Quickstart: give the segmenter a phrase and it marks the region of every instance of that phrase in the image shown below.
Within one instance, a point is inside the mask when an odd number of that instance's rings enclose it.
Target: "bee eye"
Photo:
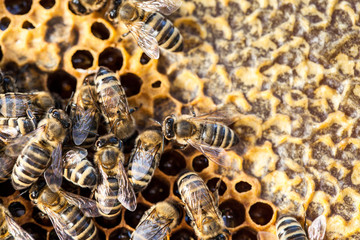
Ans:
[[[97,141],[96,144],[97,147],[100,147],[104,146],[105,142],[105,140],[101,139]]]
[[[54,111],[52,114],[53,117],[57,119],[60,119],[60,113],[58,111]]]
[[[33,191],[31,194],[31,198],[36,199],[38,196],[39,195],[37,191]]]
[[[118,140],[116,137],[111,137],[109,140],[110,143],[113,144],[117,144]]]

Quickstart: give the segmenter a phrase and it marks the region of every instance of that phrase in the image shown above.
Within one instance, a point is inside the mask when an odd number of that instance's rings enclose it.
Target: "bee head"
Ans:
[[[219,234],[209,239],[210,240],[227,240],[228,238],[228,233],[227,235],[228,230],[224,229],[222,225],[219,221],[217,221],[212,217],[205,217],[202,221],[202,232],[208,234],[219,233]]]
[[[54,108],[53,107],[49,109],[48,113],[48,117],[51,118],[55,119],[60,122],[63,127],[63,128],[67,129],[70,128],[71,124],[71,121],[67,115],[63,110]]]
[[[163,123],[163,131],[166,139],[169,140],[174,139],[175,137],[175,132],[174,125],[176,118],[175,120],[175,116],[171,115],[171,116],[166,117]]]
[[[95,144],[97,150],[108,145],[111,146],[113,146],[119,148],[121,151],[123,147],[123,145],[122,141],[115,136],[116,135],[110,134],[109,135],[103,136],[98,139]]]
[[[138,15],[138,12],[136,8],[133,4],[126,2],[121,7],[119,11],[119,15],[121,19],[127,21],[131,21],[136,19]]]
[[[43,190],[46,185],[46,182],[42,179],[40,180],[39,180],[35,183],[34,183],[30,189],[29,194],[30,199],[33,203],[37,203],[38,197],[39,199],[40,194]]]

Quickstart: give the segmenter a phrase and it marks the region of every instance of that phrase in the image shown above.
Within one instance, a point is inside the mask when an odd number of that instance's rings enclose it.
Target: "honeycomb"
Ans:
[[[67,0],[2,0],[0,4],[0,68],[15,77],[21,91],[48,90],[60,99],[67,99],[76,88],[80,86],[85,76],[101,66],[106,66],[116,72],[125,88],[131,106],[140,106],[138,111],[134,113],[139,129],[145,128],[149,118],[160,121],[168,114],[188,113],[193,106],[201,112],[208,112],[223,104],[235,106],[240,113],[232,127],[236,130],[242,141],[242,152],[228,154],[234,159],[232,168],[226,169],[217,166],[191,147],[181,151],[168,144],[154,177],[149,186],[138,197],[138,206],[135,212],[123,211],[119,219],[110,221],[100,218],[95,219],[102,239],[127,239],[136,226],[143,212],[156,202],[168,199],[180,200],[175,181],[183,168],[196,171],[213,191],[220,178],[220,209],[233,240],[255,239],[258,231],[275,232],[275,224],[278,214],[291,214],[303,222],[306,216],[308,223],[322,213],[327,217],[326,239],[359,239],[360,203],[360,118],[360,2],[356,0],[184,0],[180,9],[169,17],[184,36],[184,52],[176,54],[163,51],[159,60],[149,60],[130,36],[122,38],[127,29],[120,23],[114,26],[104,18],[104,9],[86,16],[77,16],[69,10]],[[0,185],[0,198],[18,222],[37,239],[57,239],[49,219],[30,204],[27,194],[19,195],[8,181]],[[172,232],[170,240],[196,239],[184,213],[181,223]]]

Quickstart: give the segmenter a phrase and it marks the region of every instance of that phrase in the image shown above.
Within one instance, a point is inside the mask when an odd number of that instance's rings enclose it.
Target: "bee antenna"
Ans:
[[[69,99],[69,101],[65,108],[65,112],[68,112],[68,110],[72,102],[73,97],[74,95],[74,91],[72,91],[72,93]]]
[[[21,196],[28,192],[29,190],[30,189],[26,189],[26,190],[17,195],[15,199],[17,199]]]

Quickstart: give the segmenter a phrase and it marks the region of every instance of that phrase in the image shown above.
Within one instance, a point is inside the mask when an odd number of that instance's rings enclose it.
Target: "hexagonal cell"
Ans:
[[[46,237],[47,231],[36,224],[32,223],[27,223],[23,225],[22,224],[22,228],[30,234],[34,239],[39,240],[46,240]]]
[[[11,20],[7,17],[3,17],[2,19],[1,17],[0,24],[0,30],[4,31],[5,30],[7,29],[10,24]]]
[[[50,92],[54,92],[60,95],[63,99],[67,99],[71,96],[72,92],[75,92],[76,88],[76,82],[77,84],[76,78],[71,75],[63,70],[59,70],[49,74],[47,81],[47,86]]]
[[[236,227],[242,224],[245,220],[245,208],[242,204],[237,201],[233,199],[229,199],[220,204],[219,209],[222,213],[222,217],[226,226],[232,228]]]
[[[32,217],[35,221],[41,225],[46,226],[52,226],[51,220],[49,218],[46,214],[41,211],[36,207],[33,207]]]
[[[139,222],[142,216],[147,209],[150,207],[142,203],[138,203],[137,206],[136,210],[133,212],[132,212],[128,210],[125,211],[125,222],[131,227],[135,229]]]
[[[207,185],[209,189],[211,192],[215,192],[217,189],[217,185],[220,179],[218,178],[212,178],[207,181]],[[218,194],[221,196],[226,192],[227,188],[226,184],[221,179],[220,185],[218,190]]]
[[[92,55],[89,51],[85,50],[77,50],[73,55],[71,60],[73,68],[78,69],[86,69],[90,68],[93,64],[93,61],[94,59]]]
[[[40,0],[40,2],[39,2],[42,7],[46,9],[51,9],[55,4],[56,3],[55,0]]]
[[[118,215],[114,217],[110,218],[99,217],[95,218],[95,221],[101,226],[108,229],[116,226],[120,223],[121,219],[121,214]]]
[[[125,228],[118,228],[120,229],[116,229],[113,231],[112,232],[109,237],[109,240],[130,240],[132,232],[129,230]]]
[[[115,71],[120,70],[123,64],[123,56],[120,50],[116,48],[110,47],[109,47],[104,50],[104,51],[100,53],[99,58],[99,66],[103,66],[107,67],[111,70],[115,72]]]
[[[30,30],[35,28],[35,27],[32,23],[28,21],[24,21],[22,25],[23,30],[24,29],[26,29]]]
[[[259,225],[264,225],[268,224],[271,220],[273,216],[274,212],[273,208],[269,205],[265,203],[261,202],[257,202],[250,207],[249,214],[253,222]]]
[[[203,155],[200,155],[196,157],[192,160],[192,164],[194,171],[199,172],[200,172],[209,166],[209,162],[207,158]]]
[[[140,63],[143,65],[147,64],[151,59],[150,57],[149,57],[144,53],[143,52],[140,58]]]
[[[243,228],[242,228],[233,234],[232,237],[233,240],[257,240],[257,232],[253,229],[249,227],[245,227]]]
[[[182,155],[176,151],[172,150],[168,150],[162,154],[159,166],[159,169],[167,175],[175,176],[181,172],[186,166],[186,161]]]
[[[239,181],[241,182],[238,182],[235,186],[236,191],[240,193],[246,192],[251,190],[252,189],[252,185],[247,182],[243,181]]]
[[[0,183],[0,189],[3,189],[0,192],[0,196],[5,197],[7,197],[13,194],[14,194],[15,191],[13,187],[12,186],[11,181],[10,179],[2,183]],[[26,195],[28,195],[27,193]]]
[[[126,73],[126,74],[120,76],[120,80],[123,87],[125,91],[127,97],[130,97],[135,95],[139,93],[143,82],[141,78],[134,74],[130,73]]]
[[[91,31],[93,35],[97,38],[102,39],[100,40],[105,40],[109,38],[110,37],[110,33],[108,29],[103,23],[99,22],[94,22],[91,27]]]
[[[187,71],[179,72],[175,71],[169,75],[169,81],[171,82],[170,89],[170,95],[179,101],[186,104],[192,101],[199,95],[200,88],[200,83],[198,79],[198,77]]]
[[[103,230],[102,232],[102,230],[98,228],[97,231],[98,229],[98,239],[106,239],[106,234],[105,234]]]
[[[166,116],[167,116],[173,113],[176,108],[176,105],[174,101],[173,102],[170,98],[164,97],[166,98],[158,98],[154,99],[153,106],[153,111],[155,120],[162,122]]]
[[[191,230],[187,229],[183,228],[185,229],[176,230],[178,231],[172,233],[170,239],[171,240],[184,240],[197,239],[194,232]]]
[[[165,200],[169,195],[170,189],[169,183],[165,181],[164,180],[154,176],[149,184],[146,189],[141,192],[142,196],[148,201],[152,203],[154,203]]]
[[[157,82],[152,83],[151,87],[152,85],[152,88],[160,88],[161,87],[161,83],[163,83],[159,80],[155,81]]]
[[[57,235],[57,234],[54,229],[52,230],[47,234],[49,235],[48,239],[51,240],[59,240],[58,236]]]
[[[13,217],[20,217],[25,214],[26,211],[24,205],[19,202],[13,202],[9,205],[8,209]]]
[[[23,15],[29,12],[31,8],[32,4],[32,0],[5,0],[5,6],[8,11],[12,14],[17,15]]]

